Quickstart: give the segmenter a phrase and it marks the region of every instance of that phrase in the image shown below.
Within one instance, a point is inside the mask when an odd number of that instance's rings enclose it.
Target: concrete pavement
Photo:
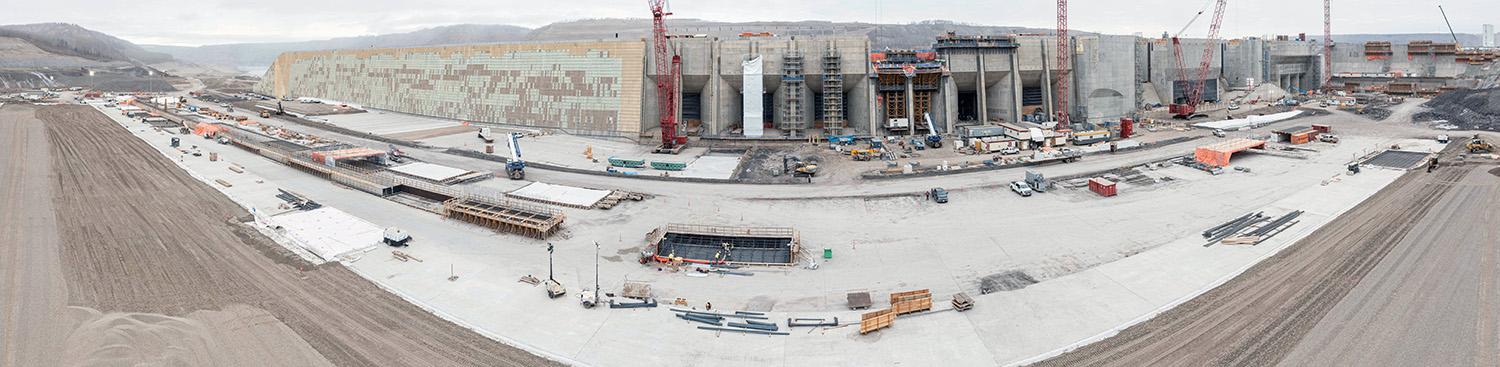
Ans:
[[[401,225],[419,240],[406,251],[425,260],[420,263],[393,261],[384,248],[347,262],[351,268],[385,288],[439,314],[512,343],[568,360],[604,365],[759,364],[920,364],[987,365],[1014,363],[1095,338],[1175,304],[1235,274],[1355,204],[1396,177],[1396,172],[1373,170],[1358,176],[1339,176],[1346,158],[1395,143],[1420,146],[1422,141],[1380,137],[1347,137],[1343,145],[1317,147],[1323,151],[1308,161],[1250,155],[1235,160],[1252,171],[1215,176],[1174,166],[1153,172],[1172,181],[1146,185],[1122,184],[1121,196],[1103,200],[1083,190],[1063,190],[1026,199],[988,187],[1008,180],[988,173],[909,181],[850,190],[881,192],[941,183],[956,188],[952,203],[940,207],[914,198],[765,201],[750,198],[789,195],[828,187],[678,184],[622,179],[606,181],[608,185],[651,184],[659,197],[605,211],[567,209],[566,233],[551,241],[558,246],[557,277],[574,290],[591,284],[594,240],[602,243],[606,292],[628,279],[652,282],[660,299],[687,298],[696,306],[707,300],[727,309],[763,308],[775,318],[809,316],[856,320],[858,313],[841,310],[842,293],[858,289],[885,291],[932,288],[940,303],[957,291],[977,293],[977,278],[1019,269],[1042,281],[1027,288],[978,297],[979,307],[968,313],[941,312],[898,321],[898,327],[863,337],[847,327],[777,338],[708,333],[678,322],[663,310],[583,310],[568,300],[546,300],[539,289],[514,281],[521,276],[546,274],[545,241],[497,234],[347,189],[229,146],[203,145],[249,171],[241,176],[227,171],[227,163],[185,158],[187,166],[208,176],[237,180],[234,187],[220,189],[259,210],[274,210],[279,201],[269,195],[277,187],[287,187],[382,226]],[[661,272],[632,262],[646,231],[669,222],[791,226],[802,229],[806,244],[835,249],[835,258],[818,269],[754,269],[755,276],[698,278]],[[1308,210],[1303,223],[1260,247],[1202,247],[1196,232],[1248,211],[1282,212],[1294,209]],[[160,147],[169,136],[140,127],[136,134]],[[682,353],[645,355],[640,350],[657,350],[669,345]],[[447,282],[450,264],[461,278]],[[511,182],[491,179],[488,184],[510,186]]]

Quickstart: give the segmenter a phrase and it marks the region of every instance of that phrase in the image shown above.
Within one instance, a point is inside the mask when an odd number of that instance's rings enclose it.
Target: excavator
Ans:
[[[794,156],[783,156],[783,170],[792,174],[796,177],[814,177],[818,172],[818,165],[814,162],[806,161]]]

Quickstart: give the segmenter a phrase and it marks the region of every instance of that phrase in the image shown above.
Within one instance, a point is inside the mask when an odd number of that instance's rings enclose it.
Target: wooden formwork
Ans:
[[[932,301],[930,289],[922,289],[913,291],[899,292],[890,294],[891,310],[898,315],[930,310],[932,306]]]
[[[444,212],[446,216],[501,231],[520,234],[545,239],[556,231],[565,218],[564,214],[555,209],[505,200],[496,202],[469,198],[454,198],[443,202]]]
[[[887,327],[891,326],[896,318],[897,314],[891,309],[885,309],[865,313],[861,315],[860,333],[864,334]]]
[[[932,306],[932,302],[931,298],[917,298],[919,299],[914,299],[897,302],[892,304],[891,309],[895,314],[900,315],[930,310]]]
[[[903,301],[924,298],[931,299],[931,293],[929,289],[900,292],[895,292],[890,294],[890,301],[892,304]]]

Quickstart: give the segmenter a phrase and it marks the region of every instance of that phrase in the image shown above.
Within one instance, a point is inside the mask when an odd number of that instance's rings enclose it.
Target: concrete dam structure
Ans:
[[[1069,82],[1069,115],[1077,122],[1099,123],[1141,117],[1141,110],[1186,100],[1187,77],[1195,77],[1204,48],[1212,48],[1203,100],[1217,103],[1224,92],[1269,84],[1293,93],[1317,88],[1328,75],[1336,86],[1348,82],[1368,86],[1373,81],[1349,79],[1373,73],[1405,72],[1436,84],[1460,74],[1469,66],[1448,57],[1432,57],[1434,47],[1336,44],[1332,72],[1324,70],[1321,41],[1283,37],[1221,40],[1180,39],[1183,64],[1179,66],[1172,39],[1106,35],[1073,36],[1071,65],[1056,65],[1056,39],[1050,35],[936,35],[930,49],[908,50],[874,49],[866,36],[778,36],[766,33],[738,37],[674,36],[668,44],[681,59],[676,112],[688,135],[712,138],[801,139],[819,134],[904,135],[927,133],[929,117],[939,133],[953,133],[960,126],[1026,121],[1042,123],[1054,116],[1056,83]],[[658,131],[657,78],[651,47],[645,40],[635,39],[352,50],[292,52],[281,55],[255,90],[271,96],[325,98],[387,110],[488,124],[554,129],[573,134],[650,141]]]

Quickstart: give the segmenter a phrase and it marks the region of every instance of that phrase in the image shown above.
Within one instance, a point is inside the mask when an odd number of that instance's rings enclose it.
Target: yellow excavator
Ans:
[[[1466,146],[1470,153],[1488,153],[1493,152],[1493,146],[1476,134],[1466,145]]]

